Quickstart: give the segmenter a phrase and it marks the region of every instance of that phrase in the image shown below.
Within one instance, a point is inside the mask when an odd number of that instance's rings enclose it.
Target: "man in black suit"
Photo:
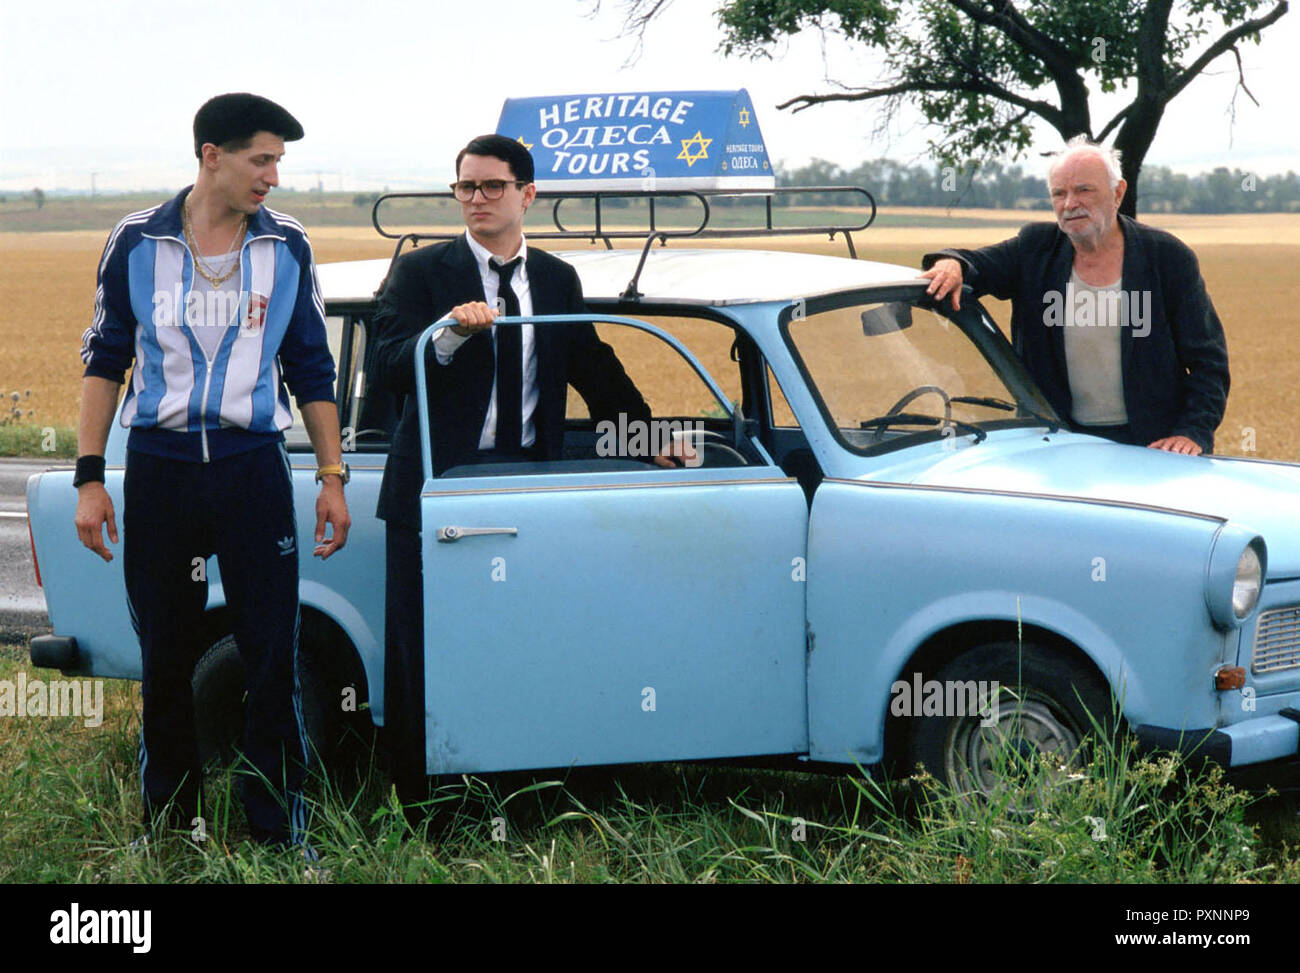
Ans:
[[[584,397],[593,420],[650,420],[650,410],[609,346],[599,340],[592,325],[493,326],[497,315],[566,314],[585,310],[579,277],[566,262],[526,244],[522,233],[524,214],[536,196],[532,158],[523,144],[497,134],[475,137],[456,158],[457,182],[452,186],[468,229],[463,237],[403,255],[392,267],[372,324],[375,346],[375,383],[402,398],[376,514],[386,522],[386,630],[385,723],[398,793],[413,824],[424,816],[410,805],[427,799],[424,734],[422,585],[419,494],[422,482],[413,349],[420,333],[433,322],[447,322],[432,340],[426,366],[434,475],[464,464],[561,458],[568,383]],[[661,467],[675,465],[665,457],[654,458]]]

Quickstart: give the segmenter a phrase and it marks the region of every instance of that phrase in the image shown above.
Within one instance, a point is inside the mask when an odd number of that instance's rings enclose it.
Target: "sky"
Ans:
[[[307,0],[191,2],[187,0],[7,2],[0,14],[0,190],[90,190],[123,190],[179,188],[193,180],[191,125],[196,108],[215,93],[252,90],[280,102],[302,121],[307,137],[289,145],[279,173],[284,187],[336,190],[445,188],[457,151],[471,136],[494,129],[505,97],[687,89],[749,89],[772,160],[793,168],[819,156],[849,167],[866,158],[888,157],[905,164],[928,164],[925,127],[915,111],[906,111],[884,139],[872,137],[877,109],[869,104],[828,105],[793,114],[774,106],[796,94],[831,90],[826,77],[861,85],[879,76],[864,50],[811,30],[777,46],[770,61],[722,56],[714,0],[676,0],[649,30],[639,59],[632,39],[620,37],[622,4],[610,0],[498,0],[488,3],[399,0]],[[1171,104],[1146,162],[1192,173],[1222,165],[1267,174],[1300,168],[1294,97],[1300,78],[1300,11],[1293,10],[1265,32],[1262,45],[1242,45],[1248,82],[1261,106],[1239,94],[1234,125],[1228,112],[1237,71],[1230,57],[1221,59]],[[1125,102],[1115,95],[1093,112],[1105,118]],[[1043,127],[1041,143],[1058,145],[1055,132]]]

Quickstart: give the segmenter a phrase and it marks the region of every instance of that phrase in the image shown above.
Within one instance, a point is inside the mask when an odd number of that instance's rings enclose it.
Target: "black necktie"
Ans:
[[[520,326],[494,327],[496,342],[496,397],[497,417],[495,441],[495,449],[512,452],[521,452],[522,420],[522,339]],[[504,264],[489,263],[499,277],[498,298],[502,302],[506,316],[516,317],[521,314],[520,304],[510,282],[521,257]]]

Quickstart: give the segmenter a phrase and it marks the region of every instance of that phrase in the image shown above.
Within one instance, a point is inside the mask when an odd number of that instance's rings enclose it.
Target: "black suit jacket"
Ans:
[[[420,332],[461,303],[486,300],[474,254],[462,234],[451,241],[404,254],[393,264],[371,326],[374,344],[372,382],[396,394],[401,401],[376,515],[392,523],[420,529],[418,496],[422,483],[415,385],[414,348]],[[538,403],[533,417],[537,447],[546,459],[561,457],[568,383],[578,389],[594,420],[616,420],[621,412],[630,419],[650,420],[650,410],[609,345],[599,340],[590,322],[577,325],[536,325],[534,346],[537,359]],[[439,364],[430,342],[426,359],[434,475],[463,463],[476,453],[488,410],[495,371],[494,348],[490,330],[466,339],[447,366]],[[586,309],[577,272],[560,259],[529,245],[526,266],[534,315],[580,313]]]
[[[1214,434],[1224,415],[1230,380],[1224,331],[1204,284],[1194,252],[1170,234],[1120,215],[1118,220],[1125,239],[1121,289],[1150,296],[1150,333],[1126,325],[1121,331],[1121,364],[1123,391],[1130,428],[1140,446],[1170,435],[1192,438],[1207,453],[1213,450]],[[1063,328],[1045,325],[1044,296],[1050,293],[1065,294],[1075,252],[1069,238],[1053,223],[1027,224],[1015,238],[978,250],[952,249],[924,255],[923,270],[942,257],[952,257],[964,264],[964,278],[976,294],[1012,300],[1012,340],[1016,351],[1055,410],[1068,421],[1072,413]]]

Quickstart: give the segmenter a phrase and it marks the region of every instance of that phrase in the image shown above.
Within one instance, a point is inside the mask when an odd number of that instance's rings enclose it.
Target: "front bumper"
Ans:
[[[1176,730],[1144,724],[1135,728],[1140,753],[1171,751],[1208,758],[1225,767],[1237,767],[1300,756],[1300,709],[1288,708],[1275,713],[1217,728]]]

